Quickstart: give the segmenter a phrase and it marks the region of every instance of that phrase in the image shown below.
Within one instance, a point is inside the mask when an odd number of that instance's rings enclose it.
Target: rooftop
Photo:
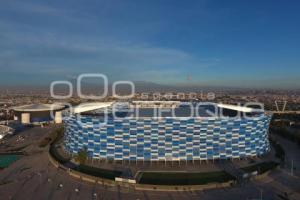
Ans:
[[[81,104],[75,107],[74,106],[73,113],[79,113],[91,111],[100,109],[109,107],[115,102],[97,102],[93,103],[87,103]]]
[[[158,116],[163,117],[202,117],[225,116],[237,116],[239,112],[247,114],[247,116],[256,116],[264,112],[263,110],[240,106],[221,104],[212,103],[208,102],[195,103],[181,103],[176,102],[176,106],[172,107],[165,107],[160,105],[164,105],[164,102],[161,104],[157,101],[156,100],[154,105],[153,102],[146,101],[142,104],[148,104],[153,106],[145,107],[136,106],[136,104],[128,102],[120,102],[116,103],[112,102],[102,103],[90,103],[84,104],[74,108],[74,113],[82,113],[85,115],[97,115],[101,116],[105,113],[108,113],[110,116],[113,112],[117,117],[154,117]]]
[[[26,105],[15,107],[13,109],[14,111],[25,112],[31,112],[44,111],[59,110],[64,108],[65,106],[61,104],[29,104],[31,105]]]

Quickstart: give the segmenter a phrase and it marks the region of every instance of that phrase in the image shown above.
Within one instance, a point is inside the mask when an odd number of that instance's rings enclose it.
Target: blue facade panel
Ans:
[[[94,158],[110,159],[115,160],[143,160],[147,161],[182,160],[201,160],[224,159],[248,157],[261,155],[269,151],[268,129],[271,116],[261,115],[261,116],[249,119],[227,119],[217,118],[209,119],[197,118],[191,119],[185,118],[181,119],[175,118],[149,119],[151,118],[127,119],[121,119],[115,120],[111,117],[106,124],[103,120],[90,116],[81,117],[81,122],[77,123],[75,115],[64,120],[65,126],[65,147],[71,153],[75,154],[83,148],[87,148],[88,154]]]

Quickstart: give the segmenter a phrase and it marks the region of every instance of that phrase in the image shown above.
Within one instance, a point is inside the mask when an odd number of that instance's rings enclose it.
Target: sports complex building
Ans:
[[[58,104],[33,104],[29,105],[25,105],[16,107],[13,108],[14,112],[14,120],[19,122],[22,124],[37,124],[53,122],[56,123],[62,123],[62,111],[65,107],[64,105]]]
[[[187,104],[180,102],[172,101],[156,102],[138,102],[116,105],[118,103],[102,103],[82,106],[74,109],[74,112],[64,118],[65,130],[65,148],[69,153],[74,154],[85,148],[89,156],[96,159],[100,159],[122,161],[162,161],[201,160],[230,159],[261,156],[270,150],[268,135],[269,124],[271,117],[262,110],[246,107],[218,104],[211,103],[198,105],[194,104]]]

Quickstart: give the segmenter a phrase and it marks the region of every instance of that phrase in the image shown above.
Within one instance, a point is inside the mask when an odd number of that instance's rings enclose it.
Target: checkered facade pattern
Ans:
[[[114,160],[147,161],[164,161],[187,160],[202,160],[225,159],[259,156],[269,151],[268,129],[271,116],[263,115],[249,119],[243,118],[239,119],[227,118],[182,118],[184,119],[170,118],[154,119],[150,118],[128,119],[119,119],[109,118],[105,124],[102,119],[91,116],[82,116],[79,124],[74,115],[64,119],[65,127],[65,146],[66,150],[73,154],[78,153],[81,149],[86,148],[90,157],[101,159]]]

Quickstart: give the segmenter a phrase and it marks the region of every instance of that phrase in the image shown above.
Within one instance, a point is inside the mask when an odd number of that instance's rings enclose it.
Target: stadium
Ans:
[[[261,156],[270,150],[268,135],[269,124],[271,117],[262,110],[246,107],[211,103],[189,104],[175,101],[149,102],[137,101],[123,104],[113,102],[88,104],[75,108],[73,112],[64,117],[65,131],[64,142],[65,150],[71,154],[77,154],[81,149],[86,149],[89,157],[96,159],[100,159],[116,161],[197,161],[228,159],[236,159]]]

